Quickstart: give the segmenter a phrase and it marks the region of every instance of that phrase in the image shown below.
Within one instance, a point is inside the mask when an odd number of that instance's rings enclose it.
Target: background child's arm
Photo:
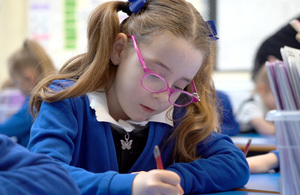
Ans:
[[[273,123],[265,120],[264,118],[253,118],[250,123],[251,123],[251,124],[259,134],[270,135],[274,135],[275,133],[275,128]]]
[[[275,169],[278,168],[279,164],[279,160],[275,153],[271,152],[266,154],[249,157],[247,159],[249,165],[250,171],[250,173],[265,173],[271,170],[271,169]]]

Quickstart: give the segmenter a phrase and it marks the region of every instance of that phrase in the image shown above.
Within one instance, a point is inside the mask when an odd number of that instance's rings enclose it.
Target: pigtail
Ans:
[[[88,47],[87,52],[83,60],[83,65],[88,65],[81,77],[77,81],[75,85],[85,85],[84,88],[88,88],[88,91],[83,91],[80,95],[85,93],[91,91],[101,88],[108,90],[115,76],[115,72],[116,66],[113,66],[110,62],[110,57],[112,50],[113,44],[117,35],[120,31],[118,14],[119,6],[126,3],[114,2],[108,2],[103,4],[93,12],[90,18],[88,26]],[[85,82],[85,81],[89,80],[98,81],[95,83],[90,83],[90,86],[86,86]]]
[[[58,74],[50,76],[45,79],[36,87],[35,92],[31,100],[31,111],[35,110],[38,114],[42,101],[50,102],[59,101],[68,98],[80,96],[89,92],[101,89],[108,90],[115,76],[115,72],[116,66],[111,65],[110,60],[110,56],[112,51],[112,47],[115,40],[116,36],[120,31],[118,12],[127,4],[122,1],[114,1],[110,2],[107,2],[100,5],[94,10],[90,16],[87,30],[88,42],[87,52],[79,55],[72,58],[63,65]],[[66,79],[74,81],[74,85],[61,91],[54,92],[48,87],[53,81],[59,79]]]

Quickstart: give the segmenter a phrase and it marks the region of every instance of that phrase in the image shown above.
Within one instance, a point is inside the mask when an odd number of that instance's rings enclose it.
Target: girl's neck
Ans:
[[[113,85],[106,94],[107,100],[107,104],[109,112],[109,113],[112,117],[113,118],[117,121],[121,120],[119,119],[125,120],[129,120],[130,118],[125,114],[121,108],[121,107],[118,100],[117,101],[117,96],[115,92]]]

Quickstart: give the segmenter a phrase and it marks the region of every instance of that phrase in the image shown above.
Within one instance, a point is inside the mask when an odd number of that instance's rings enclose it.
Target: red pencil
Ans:
[[[163,165],[160,152],[159,147],[156,145],[154,149],[154,155],[156,162],[157,169],[164,169],[163,166]]]
[[[247,143],[245,147],[243,153],[244,151],[245,156],[247,156],[249,149],[251,144],[252,138],[249,138]]]

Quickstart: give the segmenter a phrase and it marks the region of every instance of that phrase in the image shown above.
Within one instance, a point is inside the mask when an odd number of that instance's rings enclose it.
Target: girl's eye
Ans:
[[[154,80],[161,79],[156,75],[152,74],[148,76],[152,77],[150,78]]]
[[[171,88],[179,90],[183,90],[185,88],[183,87],[178,86],[174,86]]]

